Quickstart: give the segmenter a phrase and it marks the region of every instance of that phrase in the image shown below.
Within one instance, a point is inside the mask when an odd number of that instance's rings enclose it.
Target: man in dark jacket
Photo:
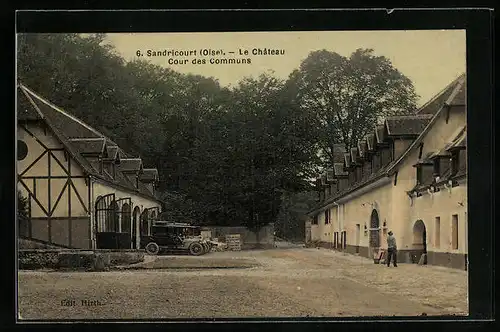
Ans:
[[[388,268],[390,266],[391,258],[392,256],[394,268],[395,267],[397,267],[397,249],[396,240],[394,236],[392,231],[389,231],[388,234],[387,241],[388,249],[387,264]]]

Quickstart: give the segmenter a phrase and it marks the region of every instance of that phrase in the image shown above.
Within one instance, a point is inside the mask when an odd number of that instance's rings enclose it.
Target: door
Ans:
[[[117,216],[115,194],[113,193],[108,195],[97,197],[95,205],[95,218],[94,233],[96,236],[96,245],[97,249],[116,249],[118,245],[115,237]]]

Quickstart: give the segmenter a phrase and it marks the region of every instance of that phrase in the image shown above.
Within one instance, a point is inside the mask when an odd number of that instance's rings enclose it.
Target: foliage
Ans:
[[[397,70],[386,57],[374,55],[374,49],[358,49],[348,57],[344,57],[336,53],[323,50],[312,52],[290,76],[287,87],[295,98],[296,103],[306,112],[311,113],[311,122],[318,134],[318,147],[323,156],[324,165],[331,165],[333,161],[334,144],[342,143],[348,149],[357,145],[358,140],[364,137],[383,116],[406,114],[415,111],[417,97],[411,80]]]
[[[17,200],[17,212],[18,216],[26,218],[28,217],[28,199],[22,195],[21,191],[18,191]]]

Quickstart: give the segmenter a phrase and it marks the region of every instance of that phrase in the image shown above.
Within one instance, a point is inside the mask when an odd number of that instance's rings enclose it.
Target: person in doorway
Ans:
[[[392,231],[390,231],[389,230],[387,239],[388,251],[387,264],[388,268],[390,265],[391,259],[392,257],[394,267],[397,267],[397,249],[396,240],[394,236]]]

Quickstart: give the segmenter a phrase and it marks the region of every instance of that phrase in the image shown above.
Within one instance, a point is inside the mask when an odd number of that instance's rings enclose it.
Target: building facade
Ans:
[[[324,247],[341,250],[371,258],[387,247],[386,238],[388,231],[392,229],[398,245],[398,261],[417,263],[423,253],[427,264],[467,269],[467,193],[466,120],[466,80],[463,74],[412,115],[389,117],[348,151],[338,145],[333,167],[320,176],[317,181],[319,203],[309,214],[310,220],[306,222],[306,233],[309,241],[317,242]]]
[[[158,198],[155,189],[158,182],[158,171],[154,168],[144,168],[141,158],[128,155],[115,143],[84,122],[56,106],[22,84],[17,85],[17,173],[18,189],[28,202],[27,214],[29,218],[19,218],[19,233],[20,237],[63,247],[84,249],[109,248],[133,249],[139,247],[141,234],[148,234],[151,222],[161,211],[161,202]]]

